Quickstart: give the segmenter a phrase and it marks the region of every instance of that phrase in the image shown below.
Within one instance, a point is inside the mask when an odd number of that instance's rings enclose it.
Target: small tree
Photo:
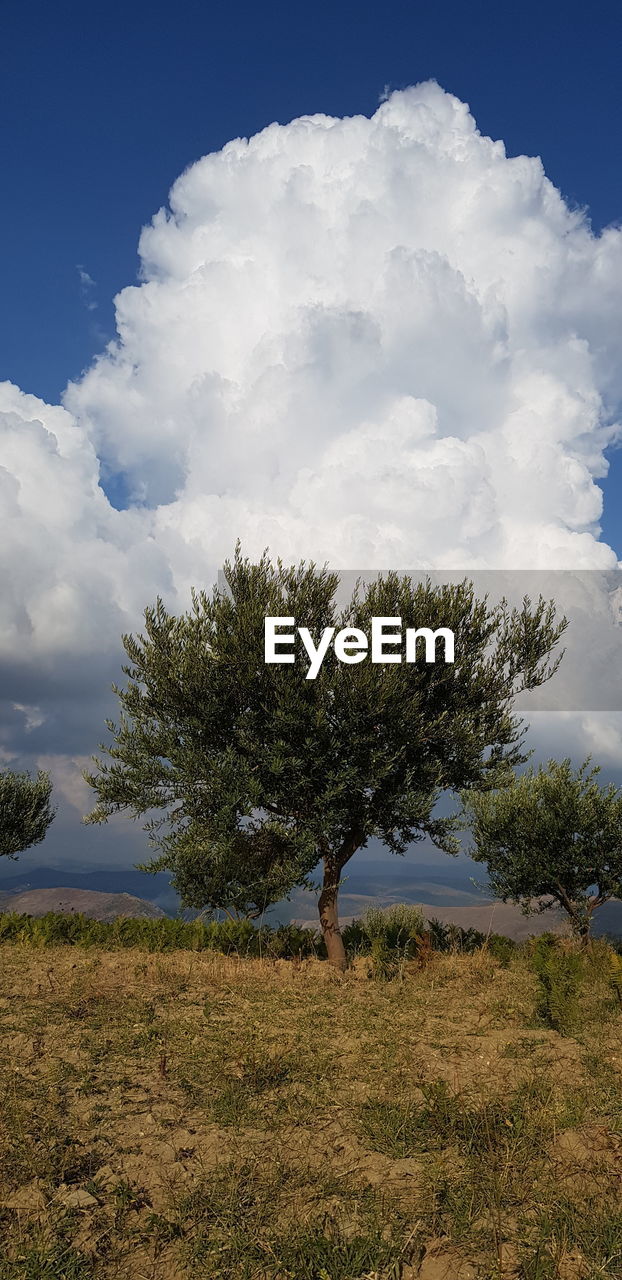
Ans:
[[[494,792],[463,794],[464,811],[472,826],[473,847],[469,851],[475,860],[487,863],[489,882],[496,897],[519,904],[526,913],[544,910],[554,901],[567,913],[576,936],[587,945],[594,911],[613,896],[622,896],[622,793],[612,784],[603,787],[597,783],[599,767],[590,767],[589,759],[575,772],[569,759],[526,771],[505,788]]]
[[[50,804],[52,785],[48,774],[40,770],[34,780],[29,774],[5,771],[0,774],[0,855],[15,859],[18,853],[36,844],[42,842],[55,815],[55,811]]]
[[[114,740],[87,779],[99,797],[88,821],[101,821],[123,808],[136,817],[162,811],[145,826],[160,856],[146,869],[169,869],[186,906],[232,908],[257,913],[307,880],[319,862],[324,869],[318,910],[330,960],[344,968],[345,954],[339,928],[337,898],[342,871],[354,854],[376,836],[398,855],[426,834],[446,852],[456,852],[455,820],[437,816],[435,805],[442,790],[498,785],[525,756],[522,751],[523,728],[510,711],[515,693],[548,680],[559,660],[547,661],[566,624],[554,622],[554,608],[543,601],[517,609],[477,599],[471,583],[435,587],[390,573],[355,593],[340,614],[335,602],[339,576],[310,564],[289,568],[264,556],[257,565],[243,559],[238,546],[234,562],[225,566],[226,589],[194,595],[190,614],[172,617],[160,602],[145,611],[145,635],[125,637],[127,688],[116,690],[122,706],[121,724],[107,723]],[[455,632],[455,662],[344,665],[330,648],[316,679],[307,680],[304,647],[297,637],[297,659],[291,666],[264,663],[264,616],[289,616],[309,628],[316,641],[325,626],[355,627],[369,633],[372,616],[402,617],[403,627],[448,627]]]

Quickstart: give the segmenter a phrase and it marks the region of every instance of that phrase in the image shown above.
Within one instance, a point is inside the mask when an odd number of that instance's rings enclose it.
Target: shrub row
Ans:
[[[168,952],[182,949],[199,951],[210,950],[247,956],[269,956],[277,958],[291,958],[323,954],[323,942],[314,931],[294,925],[256,927],[251,920],[227,920],[220,922],[186,921],[164,917],[156,919],[121,917],[109,922],[96,921],[79,913],[50,913],[37,917],[7,913],[0,915],[0,942],[27,942],[36,946],[63,944],[85,946],[101,945],[108,949],[136,947],[153,952]]]
[[[319,932],[293,924],[259,927],[248,919],[204,922],[197,920],[191,922],[165,917],[154,919],[120,917],[110,922],[97,921],[78,913],[51,913],[38,917],[6,913],[0,915],[0,942],[26,942],[36,946],[63,944],[85,946],[99,945],[108,948],[138,947],[153,952],[184,950],[212,950],[244,956],[282,958],[326,957],[325,945]],[[475,929],[466,930],[434,920],[427,925],[419,909],[399,904],[388,910],[370,909],[361,920],[354,920],[343,928],[344,943],[349,956],[383,953],[398,959],[414,959],[422,946],[439,951],[473,952],[485,944],[503,962],[507,962],[515,944],[497,934],[489,938]]]

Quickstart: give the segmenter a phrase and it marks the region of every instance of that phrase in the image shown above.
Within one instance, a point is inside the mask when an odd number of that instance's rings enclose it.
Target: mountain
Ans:
[[[152,919],[165,917],[165,912],[150,902],[126,893],[109,893],[92,890],[65,888],[36,889],[18,893],[0,892],[0,911],[36,916],[42,916],[48,912],[79,913],[102,922],[111,921],[119,917],[147,918]]]

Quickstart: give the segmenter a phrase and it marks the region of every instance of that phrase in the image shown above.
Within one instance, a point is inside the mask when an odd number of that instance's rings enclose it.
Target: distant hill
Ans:
[[[568,919],[562,910],[553,908],[540,914],[525,916],[517,906],[496,901],[491,901],[483,905],[456,907],[433,906],[427,905],[422,906],[423,913],[429,918],[435,917],[445,923],[454,923],[464,928],[473,927],[485,933],[492,932],[499,933],[519,941],[544,932],[566,933],[570,931]],[[600,907],[594,914],[592,931],[595,936],[609,935],[618,937],[622,936],[622,901],[614,899]]]
[[[49,912],[78,913],[102,922],[111,921],[119,917],[147,918],[152,919],[165,917],[165,912],[150,902],[126,893],[103,892],[94,890],[66,888],[61,887],[29,890],[17,893],[0,892],[0,911],[36,916],[41,916]]]
[[[490,894],[475,886],[485,879],[483,868],[463,857],[431,864],[424,859],[389,857],[385,854],[377,858],[356,860],[347,869],[341,895],[342,915],[360,915],[367,905],[388,905],[392,902],[425,902],[430,905],[457,907],[486,902]],[[19,863],[4,867],[0,858],[0,901],[3,892],[21,892],[57,888],[60,884],[68,888],[113,893],[123,892],[153,903],[170,916],[177,916],[181,908],[179,897],[171,886],[169,873],[161,872],[148,875],[132,867],[89,864],[89,870],[77,865],[32,865],[25,856]],[[265,914],[266,921],[287,923],[293,919],[311,917],[317,927],[317,896],[301,889],[294,891],[290,899],[268,909]]]
[[[570,931],[565,915],[560,910],[552,909],[540,914],[525,916],[517,906],[492,900],[484,905],[472,905],[461,907],[447,907],[425,904],[421,904],[421,910],[428,919],[435,918],[446,924],[454,924],[465,929],[474,928],[485,934],[492,933],[500,934],[518,941],[522,941],[533,935],[539,935],[545,932],[566,933]]]
[[[555,908],[539,914],[525,916],[517,906],[492,900],[482,903],[480,898],[476,903],[462,906],[448,906],[418,902],[411,903],[420,907],[425,919],[435,918],[446,924],[452,923],[464,929],[474,928],[483,933],[498,933],[518,941],[547,932],[567,933],[570,929],[564,912]],[[593,926],[593,935],[598,936],[605,934],[622,938],[622,901],[612,899],[595,912]],[[369,897],[344,894],[343,909],[340,913],[341,924],[346,924],[354,918],[360,918],[370,906],[388,907],[392,904],[386,897],[373,899]],[[295,923],[317,929],[316,916],[299,916]]]
[[[20,893],[37,890],[56,889],[60,886],[77,890],[91,890],[108,894],[124,893],[155,904],[167,914],[176,915],[180,906],[178,897],[170,885],[170,876],[166,873],[147,874],[130,867],[97,866],[87,871],[74,865],[32,866],[25,856],[20,862],[5,867],[0,865],[0,902],[5,892]]]

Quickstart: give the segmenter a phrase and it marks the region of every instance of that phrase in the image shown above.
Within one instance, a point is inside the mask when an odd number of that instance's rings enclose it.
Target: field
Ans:
[[[434,954],[401,966],[390,981],[361,956],[343,978],[319,960],[241,959],[212,952],[155,953],[7,943],[0,948],[1,1081],[0,1280],[332,1280],[586,1280],[622,1276],[622,1006],[606,945],[598,943],[579,991],[569,969],[549,1000],[524,947],[502,963],[484,949],[467,956]]]

